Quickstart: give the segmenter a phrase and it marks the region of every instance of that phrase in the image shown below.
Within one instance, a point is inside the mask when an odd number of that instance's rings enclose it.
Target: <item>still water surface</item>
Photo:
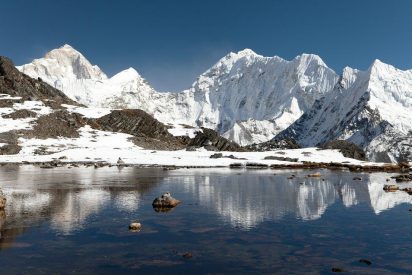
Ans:
[[[320,170],[322,178],[305,178],[307,174],[314,171],[293,171],[208,169],[164,171],[160,169],[116,168],[69,168],[42,169],[29,166],[0,167],[0,185],[8,199],[6,211],[0,213],[0,268],[2,274],[27,273],[96,273],[100,274],[139,273],[166,273],[171,274],[194,273],[232,273],[329,274],[334,266],[355,274],[412,273],[412,212],[407,211],[411,208],[412,197],[403,192],[385,193],[382,189],[390,173],[354,174],[349,172]],[[167,191],[184,202],[168,213],[155,212],[151,205],[154,198]],[[139,220],[143,226],[141,232],[129,232],[128,225],[132,220]],[[359,259],[369,259],[373,264],[360,263]],[[193,255],[188,259],[181,256],[187,252]],[[356,176],[362,177],[362,181],[352,180]],[[296,179],[287,179],[292,174],[296,174]]]

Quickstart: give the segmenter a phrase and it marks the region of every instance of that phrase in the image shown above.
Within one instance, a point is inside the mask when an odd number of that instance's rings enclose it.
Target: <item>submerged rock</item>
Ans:
[[[182,257],[185,259],[191,259],[193,257],[192,253],[188,252],[187,252],[183,254],[182,253]]]
[[[174,198],[173,198],[169,192],[168,192],[155,199],[152,204],[153,208],[156,210],[162,211],[162,209],[169,210],[172,208],[176,207],[177,205],[181,203],[181,201]]]
[[[371,265],[372,263],[372,262],[366,259],[360,259],[359,261],[360,263],[364,263],[368,265]]]
[[[315,172],[317,173],[308,174],[307,177],[321,177],[321,173],[319,172]]]
[[[340,273],[341,272],[345,272],[347,271],[342,268],[335,267],[330,270],[333,272]]]

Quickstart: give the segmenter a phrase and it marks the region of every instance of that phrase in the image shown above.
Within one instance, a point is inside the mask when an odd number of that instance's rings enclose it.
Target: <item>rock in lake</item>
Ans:
[[[193,257],[192,253],[188,252],[187,252],[183,254],[182,253],[182,257],[185,259],[191,259]]]
[[[173,198],[169,192],[168,192],[155,199],[152,204],[153,208],[155,208],[155,210],[168,209],[174,208],[176,206],[181,203],[181,201],[174,198]]]
[[[129,226],[129,230],[134,231],[140,231],[141,227],[141,223],[137,222],[132,222]]]
[[[373,263],[369,260],[365,259],[360,259],[359,261],[360,263],[364,263],[369,266],[370,265]]]
[[[334,267],[330,270],[333,272],[337,273],[346,272],[346,270],[342,268]]]
[[[321,176],[320,172],[315,172],[317,173],[308,174],[307,177],[321,177]]]

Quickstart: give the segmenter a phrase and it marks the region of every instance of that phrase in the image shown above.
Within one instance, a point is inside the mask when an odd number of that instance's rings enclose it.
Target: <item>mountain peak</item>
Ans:
[[[61,49],[65,49],[72,50],[76,51],[72,46],[68,44],[65,44],[59,48]]]
[[[63,56],[74,58],[80,57],[84,58],[84,56],[78,51],[68,44],[64,44],[64,45],[58,48],[52,50],[47,53],[46,52],[45,58],[60,58]]]
[[[327,67],[326,63],[323,61],[321,57],[315,54],[311,54],[303,53],[303,54],[296,56],[294,60],[300,63],[301,64],[308,64],[313,62],[318,65],[322,66]]]
[[[242,50],[237,52],[237,55],[242,56],[253,56],[257,55],[254,51],[248,48],[246,48]]]
[[[141,78],[140,74],[133,68],[131,67],[127,69],[120,72],[112,77],[111,80],[114,81],[123,82],[131,80],[137,78]]]
[[[391,75],[404,72],[405,71],[400,70],[389,64],[387,64],[378,59],[375,59],[370,66],[367,71],[370,75],[372,77],[376,77],[379,79],[384,79],[390,76]]]
[[[55,80],[62,78],[83,79],[102,80],[108,78],[98,66],[92,64],[78,51],[68,44],[66,44],[58,48],[50,51],[42,58],[36,59],[31,63],[18,67],[22,72],[30,76],[40,75],[41,77],[46,79],[50,77]]]

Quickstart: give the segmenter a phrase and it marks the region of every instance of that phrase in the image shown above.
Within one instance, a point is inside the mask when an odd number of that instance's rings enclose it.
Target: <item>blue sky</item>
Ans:
[[[111,75],[129,67],[134,67],[158,90],[179,90],[189,87],[197,76],[229,52],[249,48],[262,55],[271,56],[277,55],[290,60],[303,52],[319,54],[326,63],[339,74],[345,65],[365,70],[375,58],[404,69],[412,68],[412,1],[406,0],[253,0],[210,0],[206,1],[186,0],[109,1],[103,0],[39,0],[35,1],[19,0],[0,0],[2,13],[0,33],[0,54],[12,58],[16,64],[28,63],[34,58],[43,56],[47,51],[67,43],[79,50],[93,63],[99,65],[107,74]]]

